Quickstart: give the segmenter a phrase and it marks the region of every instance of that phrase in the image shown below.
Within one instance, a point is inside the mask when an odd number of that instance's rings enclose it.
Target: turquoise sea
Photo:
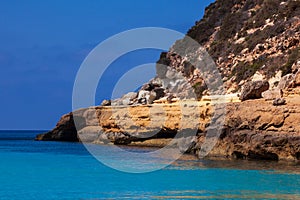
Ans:
[[[142,174],[130,174],[114,170],[102,164],[89,154],[83,145],[79,143],[55,142],[38,142],[33,140],[38,131],[0,131],[0,199],[94,199],[220,199],[300,199],[300,166],[287,163],[247,161],[214,161],[204,160],[200,161],[191,156],[186,156],[164,169],[154,172]],[[154,159],[148,162],[159,164],[163,159]],[[111,146],[103,146],[109,155]],[[150,149],[141,149],[135,148],[134,151],[150,151]],[[123,159],[114,157],[117,161]]]

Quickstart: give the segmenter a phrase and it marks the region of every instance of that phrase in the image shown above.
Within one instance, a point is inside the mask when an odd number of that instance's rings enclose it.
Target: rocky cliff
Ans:
[[[202,95],[208,95],[212,92],[207,88],[207,82],[211,77],[204,79],[201,70],[193,65],[187,57],[197,57],[200,53],[196,50],[189,50],[186,44],[190,38],[199,43],[208,53],[216,65],[218,72],[221,76],[224,87],[224,94],[236,93],[241,92],[244,85],[249,81],[268,80],[270,85],[270,89],[276,88],[281,78],[291,74],[296,74],[300,65],[300,4],[299,0],[238,0],[226,1],[218,0],[206,8],[204,17],[193,26],[188,32],[187,37],[178,41],[172,46],[168,52],[163,52],[160,57],[157,63],[157,76],[142,87],[143,92],[149,93],[153,100],[148,101],[143,100],[148,103],[152,103],[155,100],[163,97],[167,98],[187,96],[185,92],[193,88],[196,98],[200,99]],[[174,79],[174,72],[187,80],[170,84],[170,80],[166,83],[165,79]],[[177,52],[184,52],[185,50],[189,52],[189,55],[183,56]],[[115,105],[123,104],[118,101]],[[140,101],[139,98],[133,103]]]
[[[110,143],[120,145],[129,145],[162,147],[168,144],[173,137],[180,131],[185,133],[176,138],[175,145],[182,149],[181,144],[187,142],[191,144],[187,149],[190,153],[198,154],[206,136],[211,118],[215,111],[210,101],[186,101],[181,105],[178,103],[166,104],[168,103],[158,103],[150,105],[145,105],[125,107],[95,107],[79,110],[68,114],[62,117],[56,127],[48,133],[36,136],[38,140],[51,140],[78,141],[98,143]],[[210,157],[216,157],[282,160],[300,160],[300,100],[299,89],[296,95],[290,95],[286,97],[287,103],[281,106],[274,106],[271,101],[265,101],[264,99],[252,100],[241,102],[228,102],[223,106],[226,106],[224,123],[222,126],[222,132],[216,145],[208,155]],[[81,119],[76,122],[81,124],[77,127],[78,133],[75,131],[74,116]],[[185,112],[186,120],[181,120],[183,115],[181,106],[185,107]],[[191,123],[197,119],[196,126]],[[164,115],[164,120],[160,117]]]
[[[225,108],[224,121],[218,124],[220,131],[216,145],[209,153],[210,157],[223,157],[245,159],[291,160],[300,161],[300,90],[300,21],[300,0],[236,0],[228,1],[218,0],[206,8],[204,18],[198,22],[187,32],[187,37],[175,43],[168,52],[162,53],[157,64],[157,76],[144,85],[137,93],[132,92],[119,99],[103,101],[102,106],[78,110],[63,116],[53,130],[47,133],[37,136],[36,140],[52,140],[75,141],[129,145],[154,146],[159,147],[167,145],[172,139],[181,150],[199,155],[202,150],[201,145],[210,137],[209,130],[217,127],[211,127],[218,111],[218,106]],[[180,56],[176,52],[181,51],[188,36],[199,42],[210,55],[221,75],[225,90],[220,90],[220,95],[226,95],[226,102],[214,102],[206,82],[198,68],[188,61],[184,56]],[[192,56],[198,57],[199,50],[191,51]],[[195,95],[192,99],[188,93],[192,90]],[[174,81],[166,83],[166,79]],[[209,76],[207,80],[214,79]]]
[[[299,0],[238,0],[226,1],[218,0],[206,8],[204,18],[199,21],[188,31],[187,35],[197,41],[201,45],[205,47],[216,63],[220,72],[221,72],[227,93],[238,92],[246,82],[250,80],[266,79],[271,81],[271,87],[275,87],[282,76],[293,72],[293,65],[296,65],[300,57],[300,4]],[[159,62],[170,64],[172,68],[183,71],[185,65],[184,60],[178,58],[172,53],[172,49],[176,49],[176,43],[173,48],[167,53],[163,53]],[[192,84],[202,83],[203,87],[200,91],[206,90],[205,85],[201,80],[201,76],[197,73],[189,73]]]

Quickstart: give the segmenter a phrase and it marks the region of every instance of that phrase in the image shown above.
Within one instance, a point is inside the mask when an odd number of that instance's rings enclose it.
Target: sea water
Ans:
[[[220,161],[198,160],[191,156],[184,156],[179,160],[167,167],[155,172],[138,174],[131,174],[118,171],[105,166],[91,155],[82,144],[65,142],[42,142],[34,141],[34,136],[40,132],[32,131],[0,131],[0,199],[127,199],[300,199],[300,166],[295,164],[287,163],[256,161]],[[153,158],[150,162],[159,165],[164,159]],[[144,152],[149,150],[144,148],[134,148],[134,151]],[[102,146],[109,155],[111,146]],[[113,157],[116,161],[124,159]]]

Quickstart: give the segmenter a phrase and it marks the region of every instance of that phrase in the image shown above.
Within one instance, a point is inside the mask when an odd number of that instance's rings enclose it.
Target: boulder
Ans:
[[[286,100],[282,98],[278,98],[273,101],[273,105],[276,106],[285,105],[286,104]]]
[[[262,81],[251,81],[246,83],[243,88],[240,96],[240,100],[243,101],[250,99],[257,99],[262,97],[262,94],[263,92],[268,90],[269,89],[269,85],[268,81],[264,81],[266,80]]]
[[[154,101],[155,100],[157,99],[157,94],[153,91],[151,91],[149,95],[149,99],[148,97],[147,102],[148,104],[152,104]]]
[[[137,93],[135,92],[130,92],[128,93],[124,95],[123,95],[122,99],[128,99],[132,100],[136,98],[137,98]]]
[[[160,99],[160,98],[164,97],[165,93],[164,94],[164,90],[163,88],[159,88],[157,87],[152,90],[150,91],[145,90],[141,90],[139,91],[137,99],[139,103],[146,104],[151,104],[156,100]]]
[[[280,81],[278,85],[278,88],[283,90],[286,89],[294,87],[294,84],[295,74],[288,74],[284,76],[283,76]]]
[[[266,100],[273,100],[278,98],[282,98],[283,94],[282,90],[277,88],[273,88],[275,89],[268,90],[262,93],[262,97]]]
[[[163,88],[156,88],[153,90],[156,94],[156,99],[154,100],[157,100],[163,97],[164,97],[165,93],[165,89]]]
[[[141,90],[150,91],[154,89],[152,84],[150,83],[146,83],[148,84],[144,84],[141,88]]]
[[[300,70],[296,69],[293,69],[294,73],[288,74],[282,77],[278,85],[279,90],[280,89],[284,89],[282,90],[292,88],[299,86],[300,86]]]
[[[142,90],[140,90],[138,94],[138,95],[137,99],[139,103],[146,104],[148,102],[150,95],[150,91]]]
[[[111,100],[103,100],[101,104],[101,106],[110,106],[111,104]]]
[[[130,92],[126,94],[121,98],[122,104],[123,105],[132,105],[134,101],[137,97],[137,93],[135,92]]]
[[[115,99],[111,101],[111,106],[119,106],[123,105],[123,104],[120,98],[119,99]]]
[[[130,92],[126,94],[121,97],[121,98],[113,100],[111,103],[112,106],[129,105],[131,105],[135,102],[134,101],[137,97],[137,93],[133,92]]]
[[[156,88],[160,88],[162,85],[160,81],[158,80],[151,80],[151,82],[143,85],[141,88],[141,90],[151,91],[155,89]]]
[[[294,86],[300,86],[300,71],[297,71],[296,75],[295,73],[294,82]]]

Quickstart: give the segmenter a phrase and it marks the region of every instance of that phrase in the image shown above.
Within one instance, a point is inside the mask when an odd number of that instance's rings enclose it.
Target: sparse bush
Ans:
[[[231,38],[241,29],[243,22],[242,20],[243,14],[239,12],[235,13],[231,13],[226,16],[222,22],[222,24],[219,32],[218,33],[217,38],[221,40],[222,41],[226,40],[229,38]]]
[[[195,93],[197,98],[199,99],[201,98],[203,93],[207,88],[208,87],[204,84],[202,84],[199,82],[197,83],[192,86],[194,90],[194,94]]]
[[[234,69],[233,74],[234,75],[236,76],[236,81],[239,82],[242,80],[246,80],[250,77],[254,75],[256,72],[257,71],[263,66],[264,62],[265,61],[259,60],[257,60],[252,63],[253,64],[245,63],[239,63],[239,65]]]
[[[292,66],[300,57],[300,47],[298,47],[294,49],[290,51],[290,52],[287,63],[286,64],[282,66],[281,70],[283,71],[283,75],[285,75],[292,72]]]

